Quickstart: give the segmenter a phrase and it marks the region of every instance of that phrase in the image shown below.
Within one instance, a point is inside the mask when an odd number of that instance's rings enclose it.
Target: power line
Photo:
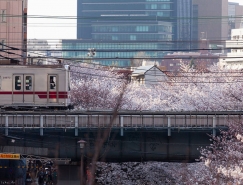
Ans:
[[[115,79],[113,78],[124,80],[124,78],[119,78],[107,76],[102,75],[98,74],[83,73],[79,71],[80,72],[75,71],[71,71],[71,72],[85,75],[97,76],[102,77],[108,78],[112,78]],[[171,82],[173,81],[163,80],[148,80],[148,82],[154,83],[165,82],[180,83],[192,83],[192,82],[188,82],[182,81],[183,82],[177,81],[175,81]],[[238,81],[224,82],[214,81],[210,81],[206,82],[204,81],[202,82],[193,82],[194,83],[232,83],[241,82],[243,81]],[[82,67],[83,66],[79,66],[77,67]],[[238,76],[236,77],[240,77],[242,76]],[[186,77],[184,76],[183,76],[184,78]],[[207,78],[209,78],[208,75]],[[90,68],[93,69],[95,68]],[[100,70],[102,69],[97,69]],[[78,66],[74,66],[76,67]],[[174,77],[176,77],[175,75]],[[187,77],[189,77],[188,75]],[[213,76],[212,78],[214,78]]]

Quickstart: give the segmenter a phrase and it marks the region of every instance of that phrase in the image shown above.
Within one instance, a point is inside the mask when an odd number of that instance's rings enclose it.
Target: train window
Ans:
[[[56,76],[50,76],[50,89],[56,89]]]
[[[26,90],[32,90],[32,76],[26,76],[25,81],[25,85],[26,87],[25,86]]]
[[[21,90],[21,76],[15,76],[15,90]]]

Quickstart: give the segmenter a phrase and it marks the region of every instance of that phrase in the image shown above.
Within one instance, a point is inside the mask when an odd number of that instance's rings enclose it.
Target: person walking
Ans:
[[[32,181],[31,177],[30,172],[27,172],[26,179],[26,185],[31,185]]]
[[[52,174],[52,179],[53,185],[57,185],[57,170],[55,169],[53,169]]]
[[[41,169],[38,173],[38,181],[39,185],[44,185],[45,178],[45,174],[44,169]]]

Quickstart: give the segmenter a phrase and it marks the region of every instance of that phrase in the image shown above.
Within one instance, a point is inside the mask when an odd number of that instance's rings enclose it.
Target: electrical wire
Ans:
[[[82,74],[89,75],[103,77],[112,78],[116,78],[115,77],[112,77],[106,76],[95,74],[86,73],[78,72],[74,72],[74,71],[72,72]],[[196,83],[235,83],[235,81],[227,82],[211,81],[205,82],[206,81],[202,82],[193,82]],[[168,80],[149,80],[149,82],[157,83],[162,82],[168,82]],[[174,82],[171,83],[193,83],[191,82],[185,82],[174,81]],[[19,50],[18,48],[14,48],[14,50]],[[123,78],[117,78],[115,79],[125,79]],[[243,82],[241,81],[236,81],[239,82]],[[7,47],[9,47],[8,45]],[[76,65],[75,67],[77,67]],[[183,77],[185,77],[184,75]],[[239,75],[238,77],[240,77]]]

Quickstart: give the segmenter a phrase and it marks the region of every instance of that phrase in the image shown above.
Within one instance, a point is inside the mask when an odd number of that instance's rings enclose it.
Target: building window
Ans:
[[[27,31],[27,26],[25,25],[23,26],[24,30],[24,33],[28,32]]]
[[[6,22],[6,10],[1,10],[1,22]]]
[[[174,66],[175,65],[171,63],[170,66]]]
[[[0,39],[0,49],[3,50],[4,50],[5,46],[5,40],[4,39]]]
[[[148,32],[149,30],[148,26],[136,26],[136,31],[139,32]]]
[[[151,9],[157,9],[157,4],[152,4],[151,7]]]
[[[118,36],[112,36],[112,40],[118,40]]]
[[[130,40],[136,40],[136,35],[130,35]]]
[[[118,27],[112,27],[112,32],[118,32]]]

